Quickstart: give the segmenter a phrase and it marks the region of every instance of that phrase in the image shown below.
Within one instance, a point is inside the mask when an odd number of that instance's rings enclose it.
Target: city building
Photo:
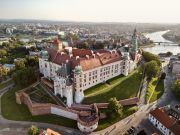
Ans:
[[[157,108],[153,110],[149,113],[149,121],[160,131],[161,131],[162,134],[167,135],[179,135],[180,131],[180,105],[177,105],[173,106],[169,106],[161,108]]]
[[[96,85],[100,83],[103,83],[112,78],[122,74],[126,76],[133,70],[136,68],[137,63],[140,59],[142,55],[138,52],[138,48],[136,30],[135,30],[133,35],[131,44],[128,51],[122,51],[120,52],[116,50],[90,50],[80,49],[69,47],[64,47],[62,42],[57,39],[54,41],[52,46],[41,52],[39,60],[39,69],[41,74],[53,84],[53,91],[55,95],[59,95],[62,97],[66,97],[66,101],[68,108],[74,103],[81,103],[84,98],[84,91],[91,87]]]
[[[3,66],[4,70],[5,68],[7,72],[11,71],[11,70],[15,69],[15,65],[13,64],[4,64]]]

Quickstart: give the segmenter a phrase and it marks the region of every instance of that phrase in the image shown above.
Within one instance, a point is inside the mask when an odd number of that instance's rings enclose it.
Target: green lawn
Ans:
[[[113,78],[107,81],[107,83],[103,83],[105,84],[101,83],[96,85],[84,91],[85,96],[87,96],[94,93],[94,92],[98,92],[96,91],[104,89],[108,87],[109,87],[109,86],[119,82],[120,81],[126,77],[122,75],[120,75],[118,76]]]
[[[108,118],[100,120],[99,123],[97,130],[96,128],[97,131],[100,130],[104,129],[108,127],[121,120],[129,116],[137,111],[137,106],[131,106],[127,107],[124,107],[123,110],[123,116],[121,117],[116,117],[118,118],[114,119],[113,120]],[[107,109],[102,109],[104,110],[100,110],[101,112],[106,113],[107,111]]]
[[[155,101],[161,97],[163,95],[164,91],[164,81],[162,80],[160,80],[157,85],[153,94],[150,100],[150,104],[151,103]]]
[[[15,97],[15,92],[21,89],[21,87],[16,86],[16,87],[6,93],[2,96],[1,101],[2,114],[4,118],[12,120],[25,121],[41,122],[48,123],[56,124],[64,126],[76,128],[76,121],[72,120],[66,118],[53,115],[46,115],[36,116],[32,116],[28,109],[25,105],[22,105],[16,104]]]
[[[120,82],[114,85],[111,85],[106,88],[102,89],[101,87],[96,87],[96,90],[97,92],[89,94],[84,100],[83,103],[90,103],[107,102],[111,97],[115,97],[119,100],[125,99],[127,98],[131,98],[136,96],[138,92],[142,76],[142,75],[136,72],[133,72],[133,73],[126,77],[120,77],[118,81],[117,82],[119,81]]]
[[[156,84],[158,80],[157,79],[159,78],[151,78],[153,79],[149,82],[146,95],[146,99],[147,103],[149,100],[149,103],[151,103],[155,101],[160,98],[164,91],[164,84],[163,80],[159,80],[158,85],[157,83],[157,87]]]
[[[13,83],[13,80],[8,80],[10,81],[7,81],[3,83],[0,84],[0,89],[2,89],[6,87],[12,83]]]

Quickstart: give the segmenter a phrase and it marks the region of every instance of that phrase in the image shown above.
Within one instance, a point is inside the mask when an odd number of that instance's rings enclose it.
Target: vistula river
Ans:
[[[146,37],[155,42],[167,42],[165,43],[161,43],[160,45],[156,43],[157,44],[153,47],[148,48],[144,48],[144,50],[155,54],[164,53],[168,52],[169,51],[173,53],[174,54],[180,53],[180,46],[177,45],[179,44],[176,44],[163,38],[162,35],[168,32],[168,30],[166,31],[161,31],[147,34]]]

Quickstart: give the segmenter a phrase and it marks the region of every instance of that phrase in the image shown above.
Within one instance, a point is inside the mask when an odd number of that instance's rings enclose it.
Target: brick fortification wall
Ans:
[[[23,92],[25,91],[19,91],[21,92],[16,92],[16,103],[19,104],[23,104],[27,105],[28,108],[32,115],[39,115],[50,114],[54,114],[65,117],[70,119],[77,120],[79,111],[76,111],[66,108],[56,105],[48,103],[32,103],[32,102],[29,96],[25,93]]]

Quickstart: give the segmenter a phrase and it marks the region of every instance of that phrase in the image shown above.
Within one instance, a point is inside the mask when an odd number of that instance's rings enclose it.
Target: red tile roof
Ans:
[[[170,129],[168,128],[172,127],[175,122],[175,120],[168,115],[163,108],[158,108],[154,110],[149,113],[154,117],[167,128]]]
[[[170,129],[175,135],[179,135],[180,133],[180,121],[177,121]]]
[[[121,60],[121,57],[118,53],[114,52],[110,53],[112,52],[103,52],[105,53],[101,53],[99,56],[99,60],[100,58],[101,62],[103,65],[115,62]]]
[[[58,39],[55,39],[53,42],[54,45],[58,45],[62,42]]]
[[[70,60],[70,56],[64,52],[59,52],[53,49],[47,48],[49,49],[45,49],[48,51],[49,56],[49,60],[59,65],[60,65],[66,62],[66,60]]]
[[[59,52],[51,48],[47,48],[46,51],[48,51],[49,56],[49,60],[56,64],[60,65],[66,62],[66,60],[72,61],[72,70],[73,68],[74,70],[75,66],[79,65],[81,66],[83,71],[89,70],[107,64],[117,61],[121,60],[121,56],[116,52],[111,52],[103,50],[99,51],[98,50],[99,55],[97,55],[97,52],[93,54],[91,50],[79,49],[73,49],[72,51],[73,57],[69,57],[71,56],[64,51],[60,52]],[[79,56],[78,60],[77,58],[76,60],[76,56]],[[88,59],[86,56],[87,54],[89,57]]]
[[[99,59],[100,58],[96,58],[98,57],[93,58],[92,57],[88,59],[86,58],[80,60],[80,64],[81,66],[83,71],[84,71],[96,68],[101,66],[102,65]]]
[[[87,55],[92,56],[92,51],[91,50],[81,49],[74,49],[73,48],[72,53],[74,57],[78,56],[81,57],[85,57]]]

